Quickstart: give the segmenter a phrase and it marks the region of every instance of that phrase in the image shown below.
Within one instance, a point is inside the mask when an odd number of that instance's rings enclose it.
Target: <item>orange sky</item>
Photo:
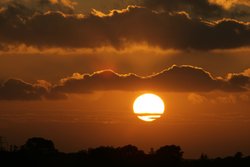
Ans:
[[[151,147],[157,148],[166,144],[180,144],[185,152],[185,157],[198,157],[202,151],[212,157],[233,154],[235,150],[239,150],[248,155],[250,146],[248,140],[250,136],[248,132],[250,124],[249,105],[249,99],[245,99],[239,94],[210,94],[205,97],[201,95],[193,93],[166,93],[156,92],[166,102],[166,111],[162,118],[150,123],[145,123],[140,120],[133,113],[132,108],[133,100],[143,92],[100,92],[94,94],[83,96],[77,95],[66,101],[48,101],[26,102],[1,102],[1,132],[3,136],[8,136],[9,143],[23,144],[25,140],[31,136],[42,136],[52,139],[60,150],[65,151],[75,151],[83,148],[94,147],[101,145],[113,145],[118,146],[132,143],[148,152]]]
[[[250,48],[250,4],[245,0],[229,1],[225,4],[221,1],[202,0],[198,3],[184,0],[174,1],[154,0],[107,1],[85,1],[73,0],[59,1],[43,0],[27,1],[4,0],[0,5],[0,136],[4,136],[10,144],[22,145],[28,137],[39,136],[51,139],[55,142],[57,149],[64,151],[77,151],[81,149],[103,145],[119,146],[129,144],[134,144],[147,152],[152,147],[156,148],[168,144],[176,144],[181,146],[184,152],[184,157],[199,157],[201,153],[207,153],[209,157],[232,155],[238,151],[250,155],[249,133],[250,123]],[[133,101],[141,94],[147,92],[156,93],[165,101],[166,111],[162,118],[150,123],[140,121],[133,112]]]

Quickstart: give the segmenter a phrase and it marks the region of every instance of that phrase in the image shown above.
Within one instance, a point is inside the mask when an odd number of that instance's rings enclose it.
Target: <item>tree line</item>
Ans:
[[[190,167],[221,167],[225,166],[230,167],[250,167],[250,156],[243,156],[242,152],[237,152],[235,155],[222,158],[219,157],[211,159],[205,154],[201,154],[200,158],[196,159],[183,159],[183,152],[180,146],[176,145],[166,145],[161,147],[155,151],[152,149],[149,153],[145,153],[143,150],[139,150],[135,145],[126,145],[121,147],[103,146],[98,147],[71,153],[66,153],[58,151],[55,147],[53,141],[38,137],[34,137],[27,140],[26,143],[19,147],[15,146],[11,146],[9,150],[4,149],[0,149],[0,166],[5,167],[14,166],[37,167],[48,167],[52,166],[59,167],[88,167],[92,166],[123,167]]]

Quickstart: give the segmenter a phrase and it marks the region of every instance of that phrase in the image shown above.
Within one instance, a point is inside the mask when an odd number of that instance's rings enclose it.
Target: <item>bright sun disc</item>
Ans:
[[[160,118],[163,113],[165,108],[163,100],[158,96],[154,94],[152,94],[146,93],[148,94],[144,94],[136,98],[135,102],[134,100],[133,109],[135,114],[136,114],[138,118],[144,121],[149,122],[153,121],[158,118]]]

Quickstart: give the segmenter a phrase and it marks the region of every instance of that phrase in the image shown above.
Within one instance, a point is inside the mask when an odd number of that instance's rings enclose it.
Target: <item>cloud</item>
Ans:
[[[249,0],[208,0],[209,3],[216,4],[221,6],[226,9],[230,9],[236,6],[240,5],[244,5],[250,7],[250,3]]]
[[[206,97],[203,96],[196,93],[190,93],[187,98],[188,98],[189,101],[194,104],[200,104],[207,100]]]
[[[249,92],[234,93],[222,92],[212,92],[208,93],[200,93],[202,94],[194,93],[189,93],[187,97],[187,98],[191,103],[196,105],[201,104],[207,103],[208,105],[210,102],[210,106],[212,104],[219,104],[223,103],[226,104],[230,104],[243,103],[241,104],[248,103],[249,101]]]
[[[250,77],[243,74],[244,73],[236,74],[229,74],[229,77],[225,79],[219,78],[215,78],[208,72],[200,68],[186,65],[180,66],[172,65],[174,66],[153,75],[142,77],[132,73],[126,74],[119,74],[109,70],[99,71],[92,74],[82,74],[76,73],[69,77],[61,79],[59,83],[54,86],[46,81],[41,80],[36,83],[32,84],[16,79],[9,79],[0,86],[0,100],[28,100],[51,99],[65,99],[67,94],[79,94],[90,93],[98,91],[157,91],[180,92],[210,92],[214,91],[231,92],[246,92],[250,90]],[[191,100],[197,101],[199,97],[192,95]]]
[[[219,96],[215,98],[212,102],[216,103],[216,102],[228,104],[235,104],[237,100],[235,96],[231,95],[227,95],[229,96]]]
[[[168,12],[185,11],[189,13],[192,17],[201,17],[206,19],[209,18],[216,18],[227,17],[234,18],[250,16],[250,12],[249,11],[250,7],[250,3],[246,0],[177,0],[179,1],[173,0],[144,0],[142,4],[148,8],[160,11],[164,10],[164,11]]]
[[[148,0],[144,0],[144,5],[149,8],[157,10],[164,10],[169,12],[174,11],[185,11],[190,12],[190,14],[197,16],[213,17],[216,16],[221,15],[221,14],[223,10],[221,9],[223,8],[218,5],[209,3],[208,0],[194,0],[196,1],[190,0],[177,0],[179,1],[171,0],[153,0],[155,1]]]
[[[60,11],[66,13],[73,13],[74,11],[74,7],[76,4],[77,3],[70,0],[17,0],[19,1],[13,0],[1,0],[0,5],[1,7],[6,9],[7,10],[14,9],[12,10],[19,9],[19,12],[24,11],[28,11],[33,13],[28,13],[31,14],[37,12],[44,13],[42,12],[53,11]]]
[[[16,7],[9,7],[0,13],[0,32],[1,40],[0,44],[1,48],[8,48],[9,45],[17,45],[24,44],[27,46],[33,46],[41,49],[52,48],[56,47],[73,49],[80,48],[98,48],[107,46],[111,46],[117,49],[122,49],[129,45],[139,43],[145,43],[151,46],[156,46],[165,49],[178,49],[183,50],[192,49],[203,50],[226,49],[242,47],[246,47],[250,45],[250,24],[231,19],[224,19],[216,21],[206,21],[198,19],[191,19],[188,14],[184,12],[175,13],[157,12],[141,7],[131,6],[126,9],[120,10],[114,10],[107,14],[96,11],[86,17],[80,14],[66,14],[62,12],[54,11],[34,14],[29,17],[25,16],[30,15],[30,11],[21,6]]]
[[[92,74],[85,74],[81,75],[79,74],[75,74],[71,77],[66,78],[62,79],[60,84],[54,87],[54,91],[58,92],[71,93],[90,93],[94,91],[118,90],[134,90],[134,91],[138,90],[143,89],[143,84],[142,80],[144,80],[144,79],[134,74],[124,74],[124,75],[116,73],[110,70],[106,70],[102,71],[96,72]],[[81,76],[80,78],[75,78],[76,75]]]
[[[58,93],[53,93],[49,92],[48,87],[50,85],[48,82],[44,81],[39,81],[39,82],[35,84],[31,84],[23,81],[19,79],[8,79],[8,80],[2,83],[2,85],[0,85],[0,100],[40,100],[44,98],[51,99],[60,99],[65,98],[65,95]]]
[[[250,75],[247,73],[249,70],[250,69],[246,70],[242,73],[236,74],[232,73],[234,74],[228,74],[228,82],[232,85],[237,85],[239,87],[246,88],[246,89],[250,87]]]
[[[60,84],[54,87],[54,91],[58,92],[71,93],[89,93],[95,91],[118,90],[127,90],[131,91],[148,90],[162,91],[185,92],[206,92],[218,90],[223,91],[229,92],[240,91],[248,91],[249,87],[245,85],[250,83],[249,79],[247,83],[243,82],[233,81],[233,77],[226,80],[221,79],[217,79],[211,76],[211,74],[203,69],[191,66],[174,66],[156,74],[144,77],[141,77],[134,74],[118,74],[114,72],[109,70],[96,72],[92,74],[75,74],[71,77],[66,78],[62,79]]]
[[[41,99],[41,96],[45,94],[47,92],[45,88],[40,86],[35,86],[31,84],[25,82],[21,80],[15,79],[10,79],[5,82],[4,82],[0,88],[0,99],[3,100],[37,100]]]

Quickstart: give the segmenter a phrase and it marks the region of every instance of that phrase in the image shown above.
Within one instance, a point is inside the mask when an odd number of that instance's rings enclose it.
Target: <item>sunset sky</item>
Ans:
[[[68,0],[0,0],[0,136],[4,136],[9,144],[22,145],[29,137],[38,136],[53,140],[59,150],[67,152],[103,145],[121,146],[132,143],[147,152],[153,147],[157,149],[161,146],[171,144],[180,145],[184,152],[184,157],[199,157],[201,153],[206,153],[210,157],[232,155],[239,150],[246,155],[250,155],[250,6],[250,0]],[[138,119],[133,112],[133,103],[136,98],[143,93],[153,93],[159,95],[165,103],[165,112],[160,119],[150,122],[144,122]]]

